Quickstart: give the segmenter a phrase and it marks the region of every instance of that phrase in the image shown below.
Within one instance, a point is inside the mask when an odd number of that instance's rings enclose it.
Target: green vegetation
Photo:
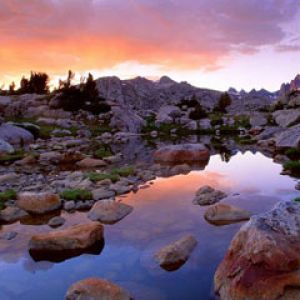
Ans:
[[[232,101],[230,95],[226,92],[224,93],[222,93],[218,101],[218,102],[214,108],[215,113],[216,112],[220,112],[225,113],[227,112],[227,107],[230,106]]]
[[[253,140],[251,136],[250,135],[246,135],[246,136],[239,137],[239,136],[235,138],[235,140],[238,144],[243,145],[252,145],[256,143],[256,140]]]
[[[94,182],[96,182],[108,179],[112,181],[114,183],[120,180],[120,177],[127,177],[135,174],[135,170],[133,167],[129,166],[125,167],[112,169],[109,173],[102,173],[94,172],[90,172],[85,175],[86,177],[87,178]]]
[[[223,125],[223,120],[222,116],[223,117],[221,113],[214,113],[216,114],[211,114],[209,117],[211,122],[211,126]]]
[[[300,160],[289,160],[291,161],[287,161],[284,165],[284,169],[286,170],[290,170],[293,173],[300,174]]]
[[[300,148],[298,147],[296,148],[291,148],[285,151],[285,155],[289,157],[292,160],[299,160],[300,158]]]
[[[293,201],[300,202],[300,197],[298,197],[294,199],[295,200]]]
[[[86,177],[87,178],[94,182],[96,182],[108,179],[112,181],[114,183],[120,180],[120,176],[116,174],[104,173],[90,172],[85,175]]]
[[[85,82],[83,80],[79,86],[75,86],[71,84],[74,78],[75,74],[71,71],[68,72],[68,77],[66,81],[60,81],[59,88],[60,93],[59,100],[59,106],[66,111],[77,111],[81,109],[88,111],[96,115],[103,113],[109,112],[111,109],[110,105],[105,102],[105,99],[99,96],[97,88],[96,83],[93,77],[90,72]]]
[[[22,150],[18,150],[10,154],[5,154],[0,156],[0,164],[6,164],[13,163],[13,162],[24,158],[25,154],[26,153]]]
[[[0,211],[2,208],[3,210],[5,206],[4,203],[9,200],[15,200],[17,198],[17,194],[15,190],[10,189],[2,192],[0,192]]]
[[[250,129],[251,127],[250,120],[249,116],[241,115],[237,116],[235,116],[234,119],[235,122],[235,126],[240,127],[247,129]]]
[[[111,170],[111,174],[116,174],[123,177],[127,177],[135,174],[135,169],[133,167],[129,166],[125,167],[119,168],[115,168]]]
[[[112,153],[110,149],[108,148],[110,147],[103,146],[101,147],[94,152],[94,156],[97,158],[103,158],[107,157],[112,156]]]
[[[66,200],[72,200],[77,201],[82,200],[82,201],[86,200],[90,200],[94,197],[92,197],[92,193],[90,191],[83,189],[67,189],[60,193],[60,197]]]

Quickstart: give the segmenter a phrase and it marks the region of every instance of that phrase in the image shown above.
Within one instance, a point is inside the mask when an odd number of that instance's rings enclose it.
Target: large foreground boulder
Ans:
[[[0,139],[2,139],[8,143],[14,146],[18,146],[22,147],[29,144],[34,142],[34,136],[28,131],[20,127],[19,127],[3,123],[0,127]]]
[[[96,202],[88,214],[88,217],[93,221],[99,221],[103,223],[112,224],[118,222],[133,211],[133,207],[123,203],[118,202],[114,200],[103,200]]]
[[[124,300],[128,300],[132,299],[129,293],[124,289],[113,283],[103,279],[97,278],[88,278],[77,282],[68,289],[65,299],[68,300]]]
[[[181,144],[179,145],[171,145],[162,147],[155,151],[154,155],[154,159],[159,162],[173,163],[192,162],[196,162],[207,161],[209,158],[209,152],[207,148],[202,144]]]
[[[31,237],[29,244],[29,249],[32,251],[63,251],[81,249],[85,249],[90,247],[94,245],[95,243],[103,240],[103,227],[100,223],[94,222],[78,225],[66,229],[53,231],[46,233],[38,234]]]
[[[204,215],[205,219],[210,223],[216,225],[224,225],[228,224],[242,221],[249,220],[251,213],[247,211],[231,205],[222,203],[218,203],[214,205],[209,207],[206,211]]]
[[[39,193],[28,192],[24,192],[18,194],[17,202],[16,203],[18,207],[22,209],[31,214],[42,214],[50,212],[60,208],[61,204],[61,201],[58,195],[50,193],[45,192]]]
[[[180,267],[187,261],[195,247],[196,247],[197,243],[196,239],[190,235],[186,235],[177,241],[173,243],[166,246],[158,251],[155,255],[155,260],[159,263],[161,267],[169,271],[173,271],[178,269]]]
[[[243,226],[233,239],[226,255],[216,272],[214,280],[215,286],[215,290],[220,296],[221,300],[236,300],[245,299],[249,300],[294,299],[300,299],[300,204],[294,201],[289,202],[281,202],[276,205],[274,209],[266,213],[254,216]]]

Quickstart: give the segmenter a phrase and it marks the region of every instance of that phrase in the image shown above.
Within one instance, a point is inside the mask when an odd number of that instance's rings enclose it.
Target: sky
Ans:
[[[78,78],[90,72],[96,77],[116,75],[123,79],[141,76],[153,79],[166,75],[178,81],[187,81],[196,86],[222,90],[226,90],[230,87],[247,90],[265,88],[272,91],[279,90],[281,83],[290,81],[300,70],[300,0],[0,0],[0,85],[7,85],[13,80],[18,83],[23,74],[29,76],[30,70],[47,72],[50,76],[53,84],[57,84],[59,78],[65,78],[69,68],[76,73]]]

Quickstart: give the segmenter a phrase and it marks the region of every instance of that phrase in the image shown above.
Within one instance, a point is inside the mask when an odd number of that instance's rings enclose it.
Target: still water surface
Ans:
[[[156,179],[150,187],[128,195],[121,200],[133,206],[135,211],[117,224],[105,226],[105,246],[99,255],[85,254],[59,263],[45,262],[34,262],[27,252],[27,243],[32,233],[49,230],[47,225],[22,225],[18,223],[0,227],[1,232],[15,230],[19,234],[13,241],[0,241],[0,300],[27,300],[38,299],[49,300],[64,299],[65,292],[71,284],[86,277],[97,276],[113,281],[129,290],[134,297],[141,300],[182,299],[197,300],[215,299],[213,292],[213,276],[216,268],[222,259],[232,238],[243,223],[220,226],[209,225],[203,218],[205,207],[193,205],[192,200],[196,190],[203,185],[207,184],[226,192],[231,196],[223,201],[257,213],[269,210],[278,200],[287,200],[296,197],[298,192],[294,189],[296,179],[280,175],[282,167],[260,153],[247,152],[244,154],[238,153],[227,163],[222,161],[219,155],[212,156],[204,171],[194,171],[188,174]],[[179,238],[185,234],[193,234],[198,241],[198,245],[189,260],[177,271],[168,272],[160,268],[153,259],[153,253],[161,247]],[[64,227],[79,223],[87,222],[85,213],[63,214],[67,221]]]

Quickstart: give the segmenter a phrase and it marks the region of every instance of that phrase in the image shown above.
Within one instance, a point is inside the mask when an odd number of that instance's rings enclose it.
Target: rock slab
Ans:
[[[220,295],[221,300],[236,300],[240,299],[259,300],[263,299],[267,300],[272,299],[300,299],[300,204],[294,201],[288,202],[280,202],[269,212],[254,216],[244,225],[240,229],[233,239],[226,255],[216,271],[214,279],[215,292]],[[294,298],[288,298],[292,294]]]

